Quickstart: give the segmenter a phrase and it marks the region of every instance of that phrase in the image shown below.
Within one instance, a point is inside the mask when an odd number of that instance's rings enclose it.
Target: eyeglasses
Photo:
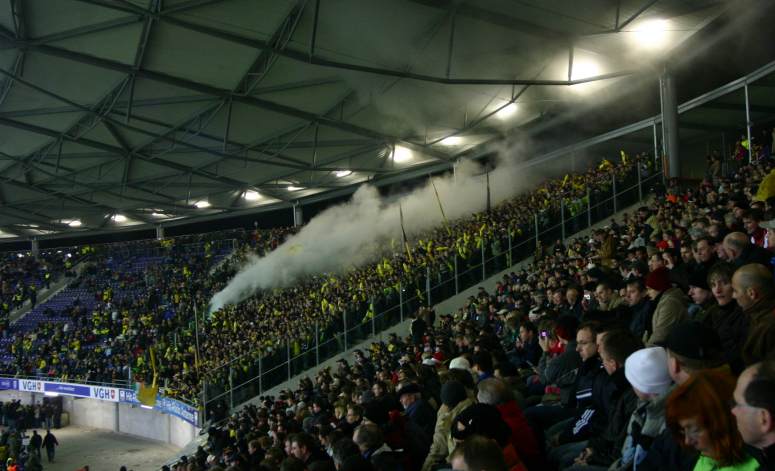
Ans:
[[[682,428],[680,433],[683,437],[694,440],[698,439],[699,437],[705,430],[701,428],[697,427],[693,427],[689,428]]]

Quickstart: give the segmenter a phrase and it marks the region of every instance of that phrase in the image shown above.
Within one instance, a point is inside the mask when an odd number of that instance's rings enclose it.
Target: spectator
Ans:
[[[643,338],[650,320],[650,316],[652,308],[652,302],[648,297],[644,281],[640,278],[633,278],[626,281],[626,297],[627,303],[630,308],[630,321],[629,330],[639,338]]]
[[[528,469],[540,469],[545,467],[536,435],[530,426],[523,412],[518,406],[508,385],[502,380],[495,378],[490,378],[479,383],[477,397],[478,403],[494,406],[498,411],[502,420],[507,424],[510,430],[510,441],[515,450]]]
[[[581,365],[581,359],[576,349],[576,330],[579,324],[578,320],[571,316],[562,316],[557,322],[554,332],[557,338],[557,347],[560,353],[552,358],[550,351],[551,345],[548,331],[542,331],[539,340],[539,344],[543,352],[537,370],[540,383],[544,385],[551,385],[559,388],[559,403],[567,404],[572,393],[576,369]]]
[[[727,235],[723,241],[723,248],[730,262],[738,268],[751,263],[758,263],[768,267],[770,266],[771,254],[765,249],[757,245],[751,243],[748,236],[741,232],[734,232]]]
[[[625,368],[626,360],[635,352],[642,347],[641,340],[628,331],[624,330],[613,330],[601,335],[600,341],[600,354],[603,366],[610,379],[614,389],[611,395],[611,404],[608,408],[607,425],[605,429],[600,435],[591,437],[583,451],[576,456],[564,456],[555,458],[555,463],[560,463],[563,467],[575,463],[574,469],[585,469],[590,466],[609,466],[620,457],[627,435],[628,424],[637,405],[637,398],[625,375]]]
[[[42,446],[46,449],[48,462],[50,463],[54,462],[56,448],[59,444],[55,436],[48,429],[43,439]]]
[[[622,449],[621,457],[612,465],[612,469],[626,469],[630,467],[637,467],[647,456],[651,443],[665,429],[665,402],[672,383],[667,367],[667,353],[662,347],[650,347],[638,351],[629,356],[625,363],[625,374],[639,400],[638,405],[632,415],[627,428],[627,438]]]
[[[739,377],[734,391],[732,412],[735,416],[737,425],[744,441],[756,450],[755,456],[759,462],[762,471],[775,469],[775,362],[768,360],[748,367]]]
[[[353,441],[358,447],[363,457],[371,462],[372,466],[378,469],[388,469],[393,470],[400,469],[400,459],[385,442],[379,427],[375,424],[370,423],[361,425],[355,429],[353,436]]]
[[[466,409],[453,420],[451,431],[457,445],[452,455],[452,463],[455,470],[455,459],[457,448],[461,447],[466,440],[473,436],[479,435],[492,440],[498,445],[499,449],[496,453],[502,457],[508,469],[513,470],[528,471],[521,458],[516,451],[510,439],[511,431],[506,423],[500,418],[500,414],[495,407],[485,404],[473,404]]]
[[[694,470],[718,469],[741,470],[755,470],[758,466],[756,460],[747,454],[744,449],[744,444],[728,406],[735,387],[734,377],[730,373],[717,370],[704,370],[693,375],[670,394],[666,406],[666,421],[676,440],[688,447],[694,448],[700,454]]]
[[[742,309],[750,326],[748,330],[748,335],[742,350],[743,361],[747,364],[751,364],[762,360],[771,351],[775,348],[775,287],[772,274],[765,266],[758,264],[748,264],[737,269],[732,279],[734,297]]]
[[[710,289],[708,282],[707,270],[702,266],[699,266],[690,272],[688,279],[689,295],[692,301],[688,309],[689,318],[694,320],[703,321],[707,316],[709,311],[715,303],[715,300]]]
[[[290,438],[291,446],[291,454],[305,466],[309,466],[313,463],[321,461],[329,461],[330,459],[315,443],[313,437],[306,433],[299,433],[294,435]]]
[[[625,304],[626,300],[619,297],[618,293],[613,288],[611,282],[603,280],[605,281],[599,281],[595,290],[595,295],[598,305],[598,309],[601,311],[612,311],[624,304]]]
[[[419,386],[415,383],[407,383],[398,388],[397,395],[408,419],[412,423],[421,431],[424,442],[430,444],[435,427],[436,414],[433,409],[427,402],[422,399],[422,395]],[[429,446],[425,448],[427,453]]]
[[[456,417],[464,410],[475,402],[468,396],[466,390],[462,383],[455,380],[450,380],[442,385],[441,394],[441,398],[442,404],[438,411],[432,445],[423,465],[422,471],[432,471],[437,465],[448,462],[450,455],[454,448],[454,442],[451,435],[451,425],[454,418]]]
[[[528,367],[532,368],[538,365],[542,351],[540,346],[537,328],[535,324],[529,321],[524,321],[519,328],[519,338],[515,345],[515,349],[510,355],[510,359],[517,367],[522,368]]]
[[[475,435],[465,440],[461,445],[456,448],[452,455],[451,463],[454,471],[517,471],[507,466],[498,444],[494,440]]]
[[[646,284],[648,295],[656,307],[652,315],[651,325],[647,325],[643,340],[647,346],[653,346],[664,341],[672,327],[687,320],[687,298],[679,288],[672,287],[669,280],[669,273],[667,268],[663,267],[650,272],[646,280]]]

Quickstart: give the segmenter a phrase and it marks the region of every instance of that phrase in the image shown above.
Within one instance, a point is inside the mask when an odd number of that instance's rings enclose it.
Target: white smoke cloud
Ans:
[[[379,194],[376,188],[365,184],[355,193],[349,202],[329,208],[316,216],[298,233],[263,258],[253,258],[211,301],[210,309],[213,313],[228,304],[237,303],[260,290],[291,286],[298,280],[308,275],[323,273],[339,273],[375,260],[389,244],[390,239],[401,241],[399,204],[403,211],[405,229],[408,237],[441,225],[443,221],[432,184],[428,181],[425,185],[388,203]],[[472,162],[466,161],[459,164],[454,174],[433,178],[447,218],[451,220],[483,210],[486,206],[486,185],[482,167]],[[508,153],[512,158],[502,160],[496,169],[489,173],[492,205],[514,195],[527,185],[533,186],[535,182],[528,173],[517,165],[516,151],[512,148]]]

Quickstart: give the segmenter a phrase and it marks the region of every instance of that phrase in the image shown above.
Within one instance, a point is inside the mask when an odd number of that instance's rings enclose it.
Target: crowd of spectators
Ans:
[[[457,220],[413,239],[408,252],[397,246],[377,263],[343,274],[321,274],[301,281],[293,288],[264,292],[236,306],[230,306],[207,318],[205,314],[210,297],[226,284],[247,257],[274,249],[296,230],[292,228],[249,231],[228,231],[168,240],[112,244],[91,247],[91,260],[70,288],[81,292],[59,313],[61,318],[39,323],[34,329],[10,331],[1,372],[5,374],[39,376],[63,380],[120,383],[127,381],[159,384],[164,394],[199,405],[203,384],[225,385],[230,371],[238,376],[235,382],[254,376],[259,357],[266,357],[290,344],[293,356],[308,348],[315,339],[315,325],[321,338],[330,339],[343,329],[345,312],[351,312],[351,325],[374,313],[374,306],[397,298],[400,287],[423,299],[425,275],[452,271],[454,258],[463,267],[467,260],[479,260],[482,249],[493,255],[504,253],[507,237],[517,244],[532,237],[534,217],[522,210],[526,205],[536,210],[541,221],[555,219],[562,205],[570,221],[594,200],[610,196],[613,174],[621,184],[636,179],[636,173],[652,174],[651,161],[637,156],[614,165],[607,160],[587,172],[541,183],[538,189],[503,202],[488,211]],[[217,255],[226,245],[237,249],[224,264]],[[232,361],[233,368],[218,368]]]
[[[12,311],[21,307],[28,300],[33,308],[36,304],[38,292],[42,289],[47,288],[63,276],[74,276],[72,269],[76,262],[85,255],[77,250],[59,250],[57,251],[47,251],[37,256],[28,253],[10,252],[3,254],[0,260],[0,318],[3,324],[3,331],[7,328],[8,317]]]
[[[89,247],[89,257],[80,273],[58,297],[66,300],[64,307],[57,298],[49,304],[58,307],[58,311],[44,303],[40,308],[46,320],[29,329],[11,328],[6,334],[6,360],[0,367],[3,374],[33,376],[72,381],[115,383],[142,381],[151,382],[153,374],[148,351],[152,345],[158,354],[157,376],[163,379],[174,377],[178,369],[188,368],[188,364],[179,361],[178,354],[188,344],[185,337],[193,332],[193,313],[195,304],[204,305],[212,291],[208,284],[211,270],[217,269],[216,274],[227,271],[234,260],[217,265],[236,246],[262,251],[278,244],[285,230],[272,230],[255,234],[244,231],[223,231],[202,236],[188,236],[175,240],[145,241]]]
[[[684,189],[674,181],[654,201],[586,236],[540,250],[531,265],[507,275],[488,291],[482,288],[456,311],[441,316],[428,308],[420,309],[405,338],[393,335],[301,381],[299,388],[256,400],[209,429],[208,443],[173,466],[178,470],[372,470],[630,470],[775,470],[775,285],[773,275],[775,200],[757,201],[758,184],[773,167],[768,159]]]

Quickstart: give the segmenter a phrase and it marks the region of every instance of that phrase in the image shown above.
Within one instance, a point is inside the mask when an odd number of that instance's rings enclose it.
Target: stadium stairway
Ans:
[[[76,277],[63,277],[51,285],[49,289],[41,289],[38,293],[36,307],[44,304],[54,296],[66,288],[68,284],[79,277],[89,259],[88,257],[77,262],[73,268],[76,274]],[[20,308],[11,312],[9,316],[10,323],[14,324],[20,320],[33,310],[31,303],[28,299]]]

